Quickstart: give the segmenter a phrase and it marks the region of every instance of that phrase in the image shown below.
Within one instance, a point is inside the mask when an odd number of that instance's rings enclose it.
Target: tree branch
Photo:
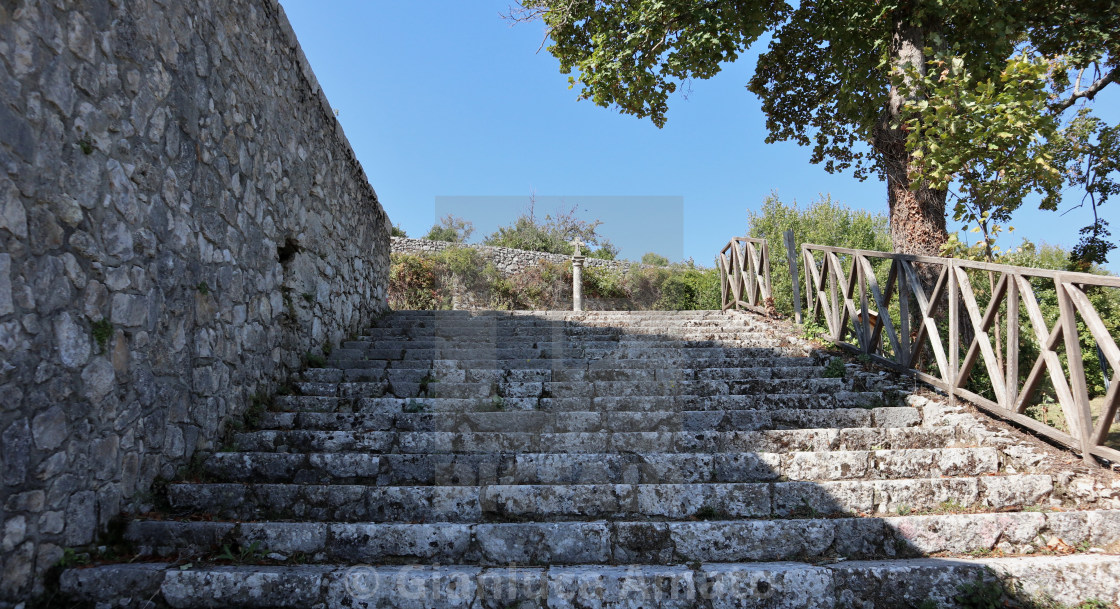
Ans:
[[[1117,66],[1104,76],[1082,91],[1075,92],[1067,98],[1058,102],[1051,104],[1050,109],[1056,113],[1060,113],[1073,105],[1078,100],[1082,98],[1091,99],[1102,89],[1109,84],[1120,79],[1120,66]]]

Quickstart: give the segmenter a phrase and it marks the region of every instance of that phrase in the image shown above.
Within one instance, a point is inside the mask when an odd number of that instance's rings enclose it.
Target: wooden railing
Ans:
[[[731,308],[752,310],[765,313],[769,302],[772,296],[768,242],[760,238],[735,237],[720,251],[719,260],[722,311]]]
[[[1103,446],[1120,401],[1120,349],[1088,296],[1093,290],[1120,289],[1120,278],[933,257],[915,256],[804,244],[801,253],[804,266],[808,321],[823,319],[832,342],[968,400],[996,416],[1007,419],[1081,452],[1087,461],[1094,455],[1120,463],[1120,451]],[[1096,422],[1092,418],[1079,329],[1085,329],[1096,344],[1108,388]],[[1025,414],[1048,379],[1063,417],[1064,431]],[[1024,378],[1020,369],[1021,327],[1037,340],[1039,353]],[[1057,298],[1057,318],[1048,322],[1038,299],[1043,292]],[[725,286],[724,309],[729,305]]]

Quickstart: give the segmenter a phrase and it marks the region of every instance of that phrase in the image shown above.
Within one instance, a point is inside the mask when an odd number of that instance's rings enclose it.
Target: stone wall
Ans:
[[[0,508],[0,606],[41,592],[44,572],[70,547],[89,546],[120,511],[142,506],[153,479],[174,476],[197,449],[216,444],[226,421],[241,414],[254,392],[271,392],[304,355],[360,329],[385,310],[389,246],[386,217],[275,0],[90,0],[63,2],[0,0]]]
[[[547,260],[556,263],[570,262],[571,256],[558,254],[530,251],[512,248],[480,245],[469,245],[494,263],[498,270],[507,275],[515,273],[537,264],[539,260]],[[446,249],[464,246],[456,243],[397,237],[391,237],[391,249],[393,253],[421,254],[438,252]],[[605,260],[586,257],[585,263],[586,267],[611,268],[621,270],[628,270],[633,263],[625,260]]]

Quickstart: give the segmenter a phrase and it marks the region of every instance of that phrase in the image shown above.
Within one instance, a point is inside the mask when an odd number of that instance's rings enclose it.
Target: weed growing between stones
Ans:
[[[94,144],[92,140],[88,135],[78,141],[78,145],[83,154],[88,155],[92,154],[95,149]]]
[[[493,396],[489,403],[490,407],[495,411],[504,411],[506,407],[505,399],[501,396]]]
[[[273,401],[270,395],[263,393],[255,393],[250,399],[250,403],[244,415],[244,425],[249,428],[254,428],[258,427],[265,413],[272,408]]]
[[[872,370],[872,360],[869,354],[863,353],[864,354],[859,354],[856,358],[858,362],[862,365],[865,372]]]
[[[197,291],[204,296],[208,295],[211,291],[208,285],[205,281],[201,281],[196,287]]]
[[[403,412],[411,414],[419,413],[424,411],[427,407],[427,405],[415,399],[410,399],[407,405],[404,405]]]
[[[824,342],[828,340],[829,333],[827,328],[813,319],[806,319],[802,327],[802,336],[808,340],[819,342]]]
[[[440,381],[429,373],[419,380],[419,390],[422,395],[427,395],[429,388],[432,383],[437,383]]]
[[[90,564],[92,559],[88,552],[81,552],[70,547],[63,548],[63,555],[55,565],[61,568],[67,568],[77,566],[82,566]]]
[[[102,353],[106,351],[108,342],[113,333],[113,326],[107,319],[95,321],[91,324],[91,333],[92,337],[97,344]]]
[[[845,365],[843,359],[838,357],[833,357],[825,367],[823,371],[823,376],[826,378],[844,378],[845,374]]]
[[[235,544],[234,548],[227,544],[223,545],[220,553],[213,558],[217,561],[227,561],[234,564],[243,564],[247,562],[256,562],[263,558],[267,552],[261,548],[260,542],[255,541],[246,547],[240,547]]]
[[[1004,602],[1008,586],[1005,582],[997,581],[978,581],[962,584],[953,600],[959,603],[961,609],[1000,609],[1007,606]]]
[[[177,470],[177,478],[181,480],[200,481],[206,478],[204,465],[208,455],[200,451],[194,453],[189,462]]]
[[[292,289],[287,286],[281,286],[280,288],[285,310],[285,320],[291,323],[296,321],[297,319],[294,302],[291,295]]]
[[[327,361],[325,356],[308,351],[304,357],[304,365],[308,368],[322,368],[326,367]]]

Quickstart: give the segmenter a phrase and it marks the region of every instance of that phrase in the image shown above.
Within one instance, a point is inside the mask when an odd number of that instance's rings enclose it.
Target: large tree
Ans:
[[[761,97],[771,141],[790,140],[812,147],[812,161],[831,171],[851,170],[860,180],[874,174],[887,181],[892,239],[896,252],[938,255],[947,238],[945,214],[948,187],[966,168],[976,172],[978,165],[960,167],[960,159],[989,148],[989,143],[963,138],[943,159],[929,149],[925,123],[976,111],[947,101],[930,105],[926,97],[937,92],[934,85],[956,77],[973,89],[999,80],[1017,52],[1072,70],[1098,69],[1095,80],[1052,100],[1039,111],[1054,117],[1116,79],[1114,40],[1118,10],[1116,1],[1085,0],[1045,3],[1040,0],[806,0],[793,4],[780,0],[523,0],[515,20],[542,19],[547,26],[548,47],[583,98],[664,125],[670,95],[686,80],[710,78],[767,32],[772,41],[761,55],[748,88]],[[1032,174],[1002,193],[1022,194],[1051,187],[1055,178]],[[1046,140],[1048,126],[1036,123],[1010,125],[1030,142]],[[1037,147],[1008,161],[1034,163],[1043,153]],[[956,73],[930,75],[929,70],[947,63],[961,67]],[[1008,99],[985,99],[997,108]],[[1061,85],[1061,77],[1045,80]]]

